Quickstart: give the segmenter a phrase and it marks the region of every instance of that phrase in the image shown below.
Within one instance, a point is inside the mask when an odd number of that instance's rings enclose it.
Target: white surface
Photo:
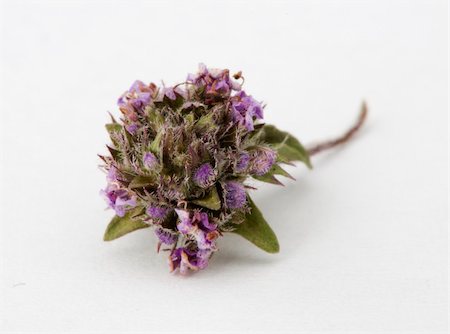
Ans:
[[[1,113],[2,159],[1,216],[1,329],[4,333],[25,332],[63,333],[67,332],[226,333],[297,333],[301,332],[358,333],[447,333],[447,87],[447,1],[371,1],[246,2],[104,2],[10,1],[2,4]],[[299,179],[283,188],[263,184],[253,197],[277,233],[282,247],[279,255],[267,255],[237,236],[226,236],[207,270],[185,278],[168,274],[165,255],[155,255],[155,241],[150,229],[138,232],[111,243],[102,242],[102,233],[112,214],[97,193],[105,183],[96,153],[105,153],[107,109],[116,113],[115,100],[136,78],[173,83],[182,79],[202,61],[208,65],[244,71],[247,91],[268,103],[265,120],[297,135],[305,143],[338,134],[354,120],[362,98],[366,98],[370,108],[369,122],[354,142],[337,151],[314,158],[315,169],[311,172],[302,167],[288,169]]]

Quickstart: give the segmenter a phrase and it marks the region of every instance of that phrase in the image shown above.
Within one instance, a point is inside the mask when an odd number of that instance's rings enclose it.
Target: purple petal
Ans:
[[[251,112],[255,117],[259,119],[263,119],[263,110],[262,105],[256,102],[251,107]]]
[[[244,124],[247,130],[249,131],[253,131],[254,129],[253,119],[251,114],[250,113],[246,113],[245,118]]]
[[[119,189],[115,184],[109,184],[106,189],[101,191],[100,193],[107,203],[109,207],[115,210],[117,215],[121,217],[125,215],[126,210],[136,206],[136,200],[135,196],[130,196],[127,190],[123,189]]]
[[[208,265],[209,259],[212,253],[210,250],[199,250],[197,253],[197,265],[199,269],[205,269]]]
[[[112,165],[108,171],[107,176],[107,181],[110,182],[116,182],[117,180],[118,175],[117,174],[117,169],[113,166]]]
[[[171,271],[175,271],[178,267],[180,274],[184,275],[190,270],[197,270],[198,266],[196,265],[197,259],[196,253],[192,252],[185,248],[178,248],[173,250],[169,257],[169,262]]]
[[[217,228],[216,224],[209,222],[209,219],[207,213],[203,212],[196,212],[194,215],[193,219],[195,219],[198,223],[199,227],[203,230],[208,232],[209,231],[213,231],[217,229]]]
[[[116,200],[115,204],[119,206],[132,206],[132,207],[136,206],[136,199],[134,197],[128,198],[120,197]]]
[[[197,76],[197,75],[190,73],[189,73],[187,77],[186,81],[190,82],[194,82],[196,80]]]
[[[253,118],[262,119],[263,117],[263,109],[261,104],[243,91],[239,91],[238,93],[231,98],[231,109],[234,121],[238,124],[245,126],[246,130],[253,131],[254,127],[253,122],[254,124]]]
[[[139,80],[135,80],[129,89],[129,92],[133,93],[136,92],[140,92],[142,87],[146,86],[145,85],[142,81]]]
[[[164,95],[168,97],[168,98],[172,100],[176,100],[176,95],[174,91],[173,87],[167,87],[169,88],[164,88]]]
[[[124,217],[125,213],[125,208],[124,206],[120,206],[116,205],[114,208],[115,211],[117,216],[122,217]]]
[[[134,135],[139,127],[136,123],[132,123],[134,124],[127,125],[126,128],[126,129],[129,133]]]
[[[229,91],[229,87],[225,80],[221,80],[217,82],[215,86],[215,90],[218,91],[228,92]]]
[[[140,101],[145,106],[149,104],[151,100],[151,94],[148,92],[141,92],[143,93],[139,93],[136,100]]]
[[[188,211],[180,209],[175,209],[180,221],[177,224],[177,228],[181,233],[186,234],[190,233],[193,229],[194,228],[191,221],[190,217],[190,213]]]
[[[126,103],[125,96],[127,94],[123,94],[122,97],[121,95],[117,101],[117,105],[120,107],[125,107]]]

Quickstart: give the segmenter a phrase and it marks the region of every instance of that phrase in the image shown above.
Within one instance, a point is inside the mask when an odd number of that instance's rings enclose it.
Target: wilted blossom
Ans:
[[[155,233],[159,240],[162,244],[171,245],[175,243],[177,239],[177,235],[173,232],[169,230],[159,227],[158,226],[155,230]]]
[[[109,184],[106,189],[101,191],[101,194],[104,198],[110,208],[114,209],[116,213],[119,217],[123,217],[128,209],[132,208],[136,206],[136,200],[135,196],[131,195],[127,190],[118,188],[115,184]]]
[[[268,172],[276,161],[276,153],[256,134],[262,126],[255,127],[263,118],[263,105],[242,89],[241,73],[231,77],[228,70],[210,69],[201,64],[198,73],[188,76],[187,81],[178,85],[157,87],[154,83],[147,84],[138,80],[119,98],[118,103],[122,115],[119,121],[113,120],[109,127],[112,142],[109,146],[110,155],[102,157],[107,175],[108,185],[102,192],[109,206],[122,218],[128,210],[136,210],[139,219],[154,227],[161,246],[170,252],[169,261],[172,270],[176,270],[183,274],[191,270],[198,270],[206,267],[211,256],[217,249],[217,239],[225,232],[233,230],[233,224],[241,222],[238,218],[249,212],[245,182],[247,177],[260,176]]]
[[[241,91],[231,98],[231,106],[234,120],[239,124],[245,126],[248,131],[253,131],[254,127],[254,119],[263,119],[263,108],[261,104],[243,91]]]
[[[179,220],[178,224],[177,222],[177,227],[178,231],[184,234],[188,234],[194,228],[191,219],[190,214],[188,211],[180,209],[175,209],[176,214],[177,213]]]
[[[175,271],[178,267],[181,274],[186,274],[190,270],[196,271],[196,270],[200,269],[198,264],[199,260],[197,256],[198,252],[184,247],[180,247],[172,251],[169,257],[169,262],[170,270]]]
[[[178,230],[183,234],[192,236],[196,239],[198,248],[202,250],[207,249],[215,250],[215,240],[218,236],[217,227],[216,225],[209,222],[209,218],[207,213],[197,211],[192,214],[185,210],[175,209],[180,221],[177,225]]]
[[[149,85],[149,86],[145,85],[142,81],[136,80],[131,86],[128,91],[123,94],[118,100],[118,106],[121,108],[129,108],[130,105],[137,109],[141,109],[149,104],[155,91],[156,86]]]
[[[205,269],[207,266],[209,261],[208,261],[212,253],[207,250],[201,250],[197,251],[187,248],[181,247],[173,250],[169,257],[169,266],[171,271],[178,269],[181,274],[187,274],[189,270],[196,271],[200,269]]]
[[[203,88],[205,93],[211,95],[229,95],[233,91],[238,91],[242,88],[237,82],[230,78],[228,70],[212,69],[207,69],[204,64],[200,64],[199,69],[197,75],[191,74],[188,75],[187,81],[193,83],[198,87]]]

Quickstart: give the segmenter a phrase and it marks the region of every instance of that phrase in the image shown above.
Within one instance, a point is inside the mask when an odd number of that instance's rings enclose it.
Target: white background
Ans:
[[[446,1],[319,1],[180,2],[4,1],[1,10],[1,178],[1,265],[0,328],[4,333],[23,332],[64,333],[68,332],[225,333],[445,333],[447,328],[447,168],[448,10]],[[267,103],[266,120],[298,136],[306,144],[341,133],[355,118],[363,97],[371,108],[367,124],[354,141],[341,149],[313,158],[314,170],[309,172],[304,166],[289,169],[297,179],[283,188],[262,184],[253,196],[280,239],[281,253],[269,256],[237,236],[224,237],[208,269],[185,278],[168,273],[165,254],[155,254],[156,241],[150,230],[143,230],[107,244],[102,241],[103,231],[112,215],[97,193],[105,184],[96,153],[105,153],[107,110],[118,114],[114,101],[136,79],[172,84],[185,79],[186,73],[196,71],[198,63],[244,71],[247,91]]]

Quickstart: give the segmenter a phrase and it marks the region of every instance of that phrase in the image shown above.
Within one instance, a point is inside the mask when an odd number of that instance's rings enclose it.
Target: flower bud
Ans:
[[[231,209],[233,209],[242,208],[246,203],[246,194],[244,186],[240,183],[235,181],[227,181],[224,188],[225,196],[225,202],[227,207]]]
[[[269,148],[259,148],[253,152],[251,162],[251,173],[260,176],[266,174],[271,168],[275,162],[277,156],[275,151]]]
[[[203,163],[195,172],[193,178],[194,183],[200,187],[202,188],[206,188],[210,186],[214,183],[215,179],[215,173],[212,167],[209,163]]]

